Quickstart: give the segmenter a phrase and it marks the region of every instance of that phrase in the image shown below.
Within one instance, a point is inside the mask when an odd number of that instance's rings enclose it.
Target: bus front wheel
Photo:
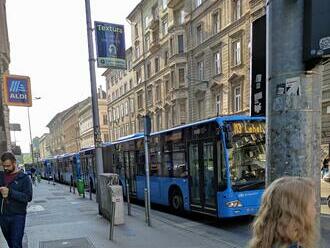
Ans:
[[[170,204],[173,211],[178,214],[183,212],[183,199],[181,191],[178,189],[176,189],[172,191],[170,199]]]

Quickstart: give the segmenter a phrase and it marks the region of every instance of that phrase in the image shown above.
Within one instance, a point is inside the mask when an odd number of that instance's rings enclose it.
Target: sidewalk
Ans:
[[[127,208],[125,208],[125,225],[115,226],[114,237],[114,241],[109,241],[109,222],[102,217],[98,215],[98,207],[95,201],[90,201],[87,194],[85,199],[75,194],[69,193],[69,187],[57,184],[54,186],[44,181],[36,187],[34,187],[34,197],[33,201],[29,206],[24,241],[24,248],[106,248],[200,248],[204,247],[213,248],[231,248],[246,247],[247,243],[250,238],[249,222],[240,222],[236,220],[229,221],[225,223],[221,221],[219,225],[209,224],[205,221],[196,221],[153,210],[151,212],[152,227],[148,227],[145,223],[144,216],[144,208],[136,205],[132,205],[132,216],[127,216]],[[330,216],[325,216],[321,219],[322,233],[322,239],[323,247],[327,247],[330,241]],[[0,248],[7,248],[7,246],[0,231]]]
[[[125,224],[120,226],[115,227],[113,242],[108,240],[109,234],[109,226],[108,221],[98,215],[97,204],[93,201],[78,196],[68,192],[69,187],[57,184],[54,186],[43,181],[36,187],[34,187],[34,199],[29,207],[24,242],[25,248],[66,248],[88,248],[92,247],[99,248],[107,247],[120,248],[150,248],[192,248],[211,247],[223,248],[242,247],[247,242],[246,238],[238,239],[239,233],[234,235],[227,231],[214,227],[210,227],[198,228],[203,224],[175,216],[170,215],[163,213],[158,214],[157,211],[152,211],[152,227],[148,227],[145,223],[144,218],[144,208],[134,205],[132,209],[132,216],[125,215]],[[0,248],[7,248],[2,236],[0,239]],[[167,215],[171,218],[163,218]]]

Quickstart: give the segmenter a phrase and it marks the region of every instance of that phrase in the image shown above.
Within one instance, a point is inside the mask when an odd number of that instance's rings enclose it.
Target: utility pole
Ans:
[[[100,211],[100,203],[101,205],[100,196],[100,190],[99,175],[103,173],[102,145],[101,147],[102,142],[100,129],[99,118],[98,103],[98,99],[96,85],[95,61],[94,55],[93,36],[93,31],[91,23],[91,17],[90,0],[85,0],[86,13],[87,33],[88,42],[89,60],[90,77],[91,87],[92,106],[93,118],[94,140],[95,145],[96,163],[97,173],[98,177],[97,184],[97,201],[99,204],[99,213]]]
[[[29,108],[31,107],[27,107],[28,117],[29,128],[30,140],[30,146],[32,159],[32,163],[34,166],[34,157],[33,144],[32,135],[31,128],[30,117],[30,113]]]
[[[319,196],[320,188],[320,151],[321,129],[320,124],[321,117],[320,113],[321,109],[321,83],[320,70],[319,65],[307,72],[303,60],[304,9],[304,1],[280,0],[268,0],[267,3],[267,143],[267,156],[266,181],[268,185],[277,178],[284,176],[299,176],[310,177],[314,179],[317,189],[317,196]],[[320,197],[317,197],[318,214],[320,210]]]

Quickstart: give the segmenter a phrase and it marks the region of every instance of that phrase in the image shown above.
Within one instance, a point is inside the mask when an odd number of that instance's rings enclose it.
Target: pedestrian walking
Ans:
[[[250,242],[249,248],[314,248],[315,234],[315,222],[316,210],[315,206],[316,202],[314,182],[310,179],[301,177],[283,177],[274,181],[265,191],[262,198],[262,202],[257,216],[253,225],[253,236]]]
[[[1,229],[9,247],[10,248],[22,248],[22,242],[24,233],[25,225],[27,204],[32,200],[32,186],[31,179],[18,168],[15,156],[9,152],[4,152],[1,157],[1,162],[4,169],[4,179],[0,188],[0,196],[1,206],[0,223]]]
[[[323,164],[321,170],[322,180],[324,176],[324,175],[329,172],[329,170],[330,158],[325,158],[323,162]]]

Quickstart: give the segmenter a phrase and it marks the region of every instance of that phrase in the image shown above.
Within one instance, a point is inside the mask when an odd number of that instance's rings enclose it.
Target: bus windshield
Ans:
[[[265,184],[265,159],[266,155],[265,144],[265,123],[260,121],[240,121],[238,122],[233,122],[227,125],[227,130],[228,144],[230,173],[233,190],[239,191],[263,188]]]

